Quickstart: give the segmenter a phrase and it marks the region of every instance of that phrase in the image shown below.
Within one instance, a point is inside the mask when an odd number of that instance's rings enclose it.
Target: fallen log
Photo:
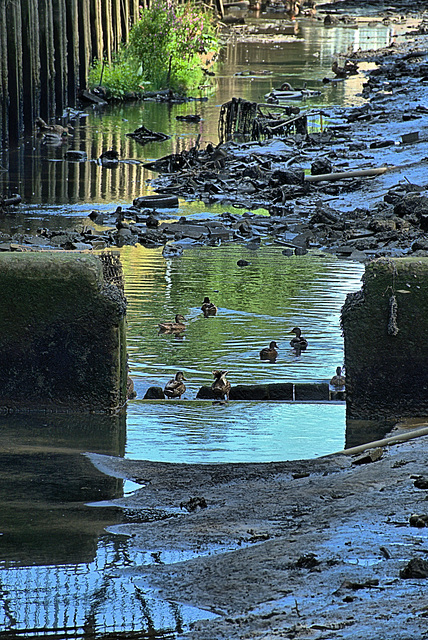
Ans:
[[[371,176],[380,175],[384,173],[394,167],[380,167],[378,168],[355,170],[316,175],[305,175],[304,181],[308,182],[329,181],[339,180],[347,178]]]
[[[428,427],[421,427],[421,428],[407,432],[388,437],[380,440],[374,441],[339,451],[328,455],[352,455],[363,452],[369,449],[397,444],[403,442],[422,436],[428,435]]]
[[[16,194],[14,194],[14,195],[8,198],[0,197],[0,207],[16,205],[20,204],[22,200],[20,195]]]

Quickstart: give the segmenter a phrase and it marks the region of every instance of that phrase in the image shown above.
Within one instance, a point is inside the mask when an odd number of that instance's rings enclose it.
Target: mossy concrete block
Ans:
[[[289,401],[293,399],[293,383],[275,383],[273,384],[249,385],[240,385],[232,386],[230,392],[230,400],[252,401],[256,400],[263,401]],[[216,399],[210,386],[204,386],[199,389],[197,396],[198,399]]]
[[[345,354],[347,415],[348,419],[394,419],[403,416],[428,415],[428,258],[403,258],[391,259],[383,258],[367,264],[361,291],[348,295],[342,313]]]
[[[0,393],[0,408],[15,410],[49,410],[113,412],[126,402],[126,339],[125,324],[126,302],[122,291],[115,285],[104,281],[102,259],[93,255],[57,252],[32,252],[28,253],[0,253]]]

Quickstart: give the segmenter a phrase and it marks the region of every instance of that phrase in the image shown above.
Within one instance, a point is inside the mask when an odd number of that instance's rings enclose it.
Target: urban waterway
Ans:
[[[138,396],[118,417],[36,415],[0,417],[1,433],[0,638],[31,637],[79,638],[124,637],[173,638],[193,620],[212,614],[158,599],[142,578],[125,571],[155,561],[157,549],[131,553],[126,538],[108,535],[105,528],[131,516],[108,506],[108,501],[136,487],[101,475],[82,454],[87,451],[134,458],[180,462],[228,462],[283,460],[318,456],[344,448],[346,430],[344,404],[315,404],[236,402],[221,407],[194,400],[199,386],[211,383],[213,368],[227,368],[232,384],[327,380],[343,362],[343,342],[340,326],[340,310],[347,293],[359,289],[363,266],[317,251],[303,256],[283,257],[280,247],[264,241],[256,252],[241,244],[187,249],[180,258],[165,261],[160,250],[125,246],[121,250],[128,303],[128,345],[130,369]],[[75,118],[73,137],[60,146],[49,146],[36,135],[1,153],[0,187],[3,193],[21,193],[24,213],[5,216],[0,223],[2,231],[32,232],[43,226],[66,228],[92,224],[87,215],[93,210],[112,211],[151,191],[146,181],[154,176],[141,163],[193,145],[199,133],[203,142],[217,143],[217,122],[221,105],[235,96],[262,103],[265,93],[285,80],[296,86],[322,90],[320,97],[304,106],[314,113],[314,127],[320,110],[360,103],[361,75],[335,86],[322,84],[322,78],[331,74],[332,55],[338,51],[389,45],[394,29],[377,21],[359,27],[324,27],[321,21],[295,20],[295,33],[268,43],[260,38],[230,43],[219,64],[214,91],[207,100],[175,105],[147,102],[88,109]],[[182,401],[153,403],[142,400],[148,386],[163,386],[179,368],[185,372],[188,388]],[[168,141],[140,146],[125,135],[141,125],[173,135]],[[181,201],[170,217],[184,215],[188,218],[217,215],[225,208]],[[188,324],[183,338],[158,335],[157,323],[172,318],[177,312],[185,315]],[[289,350],[290,328],[300,326],[310,345],[300,358]],[[103,167],[96,161],[103,150],[115,147],[123,160],[115,170]],[[274,339],[280,347],[276,363],[260,362],[258,351]],[[209,295],[220,309],[216,318],[203,318],[200,308],[204,295]],[[64,162],[65,148],[86,150],[89,161],[80,163]],[[177,121],[175,116],[198,112],[203,119],[195,126]],[[235,264],[242,257],[251,264],[242,269]],[[272,75],[257,75],[265,69]]]

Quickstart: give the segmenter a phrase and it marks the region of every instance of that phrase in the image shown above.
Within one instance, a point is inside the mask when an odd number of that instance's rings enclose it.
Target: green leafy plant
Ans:
[[[95,61],[90,72],[88,84],[91,89],[102,85],[110,99],[123,100],[130,96],[142,94],[146,88],[155,89],[170,88],[184,92],[197,87],[205,82],[202,67],[215,56],[219,48],[219,43],[213,18],[211,13],[188,2],[177,6],[170,0],[153,0],[149,9],[141,9],[141,19],[131,28],[128,46],[122,47],[111,63],[104,61]]]
[[[168,87],[186,89],[196,87],[202,79],[201,66],[204,62],[204,56],[216,53],[219,46],[215,28],[211,14],[189,2],[185,4],[176,6],[168,0],[154,0],[149,9],[142,9],[141,18],[131,30],[129,42],[129,52],[139,64],[142,74],[157,88]]]
[[[117,100],[122,100],[133,95],[141,95],[144,91],[143,76],[136,66],[135,61],[127,56],[125,50],[121,50],[111,63],[104,61],[95,61],[92,66],[89,75],[88,84],[91,89],[102,86],[106,92],[108,97]]]

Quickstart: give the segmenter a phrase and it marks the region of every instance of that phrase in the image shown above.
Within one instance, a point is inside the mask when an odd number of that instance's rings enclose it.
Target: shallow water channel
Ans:
[[[138,397],[130,403],[126,414],[114,418],[48,415],[0,416],[0,495],[2,518],[0,530],[0,638],[23,637],[87,638],[118,637],[172,638],[191,621],[210,614],[158,599],[141,578],[123,573],[123,569],[153,562],[152,550],[132,552],[125,538],[110,536],[104,528],[129,517],[104,503],[136,487],[101,475],[81,453],[90,451],[134,458],[191,462],[265,461],[318,456],[343,448],[345,441],[344,404],[316,404],[231,402],[227,407],[194,400],[200,386],[210,384],[212,368],[227,368],[232,384],[327,380],[343,362],[343,343],[340,327],[340,309],[348,292],[359,289],[363,266],[319,252],[286,258],[277,245],[264,241],[257,251],[241,244],[187,249],[182,257],[166,262],[159,249],[121,248],[128,302],[129,362]],[[90,109],[76,120],[74,136],[67,146],[88,151],[88,163],[64,163],[64,146],[50,147],[36,136],[0,154],[0,186],[3,193],[19,192],[27,205],[25,213],[5,216],[0,222],[1,230],[30,232],[44,225],[70,228],[90,223],[87,214],[93,209],[112,210],[147,192],[146,180],[152,176],[141,163],[193,144],[198,132],[206,140],[217,142],[217,122],[220,105],[235,96],[262,101],[264,94],[283,80],[317,89],[330,70],[332,53],[351,48],[389,45],[393,30],[378,23],[360,28],[323,28],[322,23],[298,20],[295,35],[272,42],[231,43],[216,80],[218,90],[206,101],[173,106],[151,103],[107,107],[102,111]],[[141,399],[149,385],[162,386],[180,368],[188,378],[186,394],[182,401],[146,402]],[[310,109],[359,102],[355,95],[363,79],[357,77],[336,87],[328,86]],[[139,146],[124,135],[143,123],[154,130],[170,132],[173,138],[161,145]],[[178,312],[187,317],[187,330],[182,338],[157,334],[157,322],[171,319]],[[208,216],[222,212],[222,207],[183,202],[170,215]],[[299,359],[289,350],[290,329],[298,324],[309,341],[309,349]],[[103,149],[114,146],[126,160],[115,170],[102,168],[96,161]],[[281,348],[276,363],[261,362],[257,353],[272,340],[276,340]],[[206,294],[220,307],[217,317],[204,319],[199,309]],[[175,116],[196,111],[204,118],[198,126],[178,123]],[[235,76],[236,72],[270,70],[272,75]],[[235,264],[242,257],[251,264],[242,269]]]

